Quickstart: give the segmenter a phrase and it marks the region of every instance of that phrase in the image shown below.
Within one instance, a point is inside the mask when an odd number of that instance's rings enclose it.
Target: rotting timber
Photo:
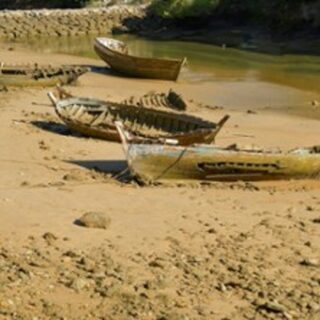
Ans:
[[[113,69],[125,75],[142,78],[146,78],[168,80],[176,81],[184,64],[186,63],[186,58],[180,59],[167,59],[153,58],[139,57],[131,55],[129,53],[128,47],[123,42],[109,38],[95,38],[94,47],[96,54]]]
[[[218,133],[229,118],[227,114],[217,124],[200,118],[176,111],[170,111],[157,108],[151,108],[123,103],[118,103],[98,100],[94,99],[69,96],[60,100],[53,93],[49,93],[49,97],[54,105],[57,114],[66,125],[73,130],[79,132],[83,135],[107,140],[121,142],[120,137],[114,122],[120,121],[141,140],[175,139],[179,145],[187,145],[195,143],[212,143]]]
[[[34,64],[16,65],[12,65],[1,63],[0,66],[0,85],[9,86],[54,86],[58,84],[63,85],[75,82],[78,78],[80,76],[90,70],[89,68],[80,66],[64,65],[60,66],[42,65]]]
[[[133,135],[124,129],[121,123],[116,122],[116,126],[122,139],[124,149],[130,170],[134,176],[146,183],[170,180],[189,180],[230,181],[243,180],[248,181],[285,179],[296,178],[320,178],[320,146],[296,149],[288,152],[274,152],[240,149],[233,145],[228,148],[224,148],[213,145],[197,145],[181,146],[173,145],[171,140],[166,143],[137,143]]]
[[[162,108],[167,109],[165,108],[172,109],[178,111],[186,111],[188,108],[188,103],[181,95],[174,91],[175,90],[170,89],[167,93],[160,93],[152,91],[149,92],[140,97],[132,96],[120,102],[125,105],[131,105],[139,107],[150,108]],[[55,96],[59,99],[70,98],[74,96],[69,92],[62,88],[61,86],[57,85],[55,89]]]
[[[124,104],[129,104],[149,108],[167,108],[176,110],[183,111],[187,110],[188,104],[181,95],[177,94],[174,90],[170,89],[168,93],[161,93],[151,92],[146,94],[139,98],[134,97],[130,97],[130,98],[123,101]]]

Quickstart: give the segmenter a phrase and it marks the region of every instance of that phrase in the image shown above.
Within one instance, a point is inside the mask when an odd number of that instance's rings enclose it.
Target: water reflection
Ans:
[[[232,81],[260,81],[279,84],[308,91],[320,92],[320,57],[307,56],[303,55],[279,55],[263,54],[228,48],[222,48],[216,46],[196,43],[172,41],[154,41],[146,40],[132,36],[126,35],[122,36],[116,36],[117,39],[126,41],[129,46],[131,54],[139,56],[149,57],[180,58],[184,56],[188,57],[188,65],[183,71],[181,77],[183,81],[191,82]],[[27,39],[26,44],[34,50],[45,52],[58,52],[97,58],[92,48],[94,36],[88,37],[47,38]]]

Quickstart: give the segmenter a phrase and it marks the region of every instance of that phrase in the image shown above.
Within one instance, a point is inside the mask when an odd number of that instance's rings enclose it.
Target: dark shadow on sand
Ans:
[[[84,229],[85,226],[81,221],[79,218],[77,220],[76,218],[73,222],[73,224],[79,227],[83,227]]]
[[[105,173],[110,174],[117,174],[123,171],[127,168],[127,161],[123,160],[92,160],[88,161],[80,160],[73,160],[71,161],[67,161],[70,163],[75,164],[88,169],[92,169],[96,171]]]
[[[106,66],[104,67],[91,65],[87,65],[87,67],[91,68],[91,72],[98,74],[105,75],[113,77],[122,78],[122,79],[127,78],[136,79],[145,79],[142,77],[140,78],[140,77],[124,73],[119,72],[115,70],[110,67]],[[156,81],[158,79],[147,79],[150,80],[154,80]]]
[[[89,70],[93,73],[104,75],[112,76],[117,77],[123,77],[123,75],[115,70],[108,66],[107,65],[103,67],[94,65],[87,65],[85,66],[91,69]]]
[[[31,124],[38,128],[49,132],[58,134],[66,136],[83,137],[82,135],[71,130],[65,125],[57,122],[51,121],[31,121]]]

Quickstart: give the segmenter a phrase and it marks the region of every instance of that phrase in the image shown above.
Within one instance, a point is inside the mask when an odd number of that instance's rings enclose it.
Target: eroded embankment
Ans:
[[[67,10],[32,10],[4,11],[0,12],[0,38],[9,39],[38,36],[71,36],[111,32],[113,28],[121,26],[123,21],[131,17],[138,17],[143,15],[143,6],[124,6],[115,6],[107,8],[94,8]]]

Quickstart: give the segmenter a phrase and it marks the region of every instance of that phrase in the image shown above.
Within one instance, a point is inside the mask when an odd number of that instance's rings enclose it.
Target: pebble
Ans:
[[[265,310],[269,312],[280,313],[285,313],[286,311],[286,307],[282,305],[277,302],[273,301],[268,301],[258,306],[259,309],[261,309]]]
[[[50,245],[52,245],[58,238],[58,237],[54,235],[54,234],[50,232],[46,232],[46,233],[42,235],[44,236],[42,236],[45,241]]]
[[[320,266],[320,263],[318,259],[314,258],[306,258],[304,259],[299,263],[304,266],[316,267]]]
[[[320,217],[318,218],[316,218],[311,221],[314,223],[320,224]]]
[[[89,287],[90,285],[89,281],[83,278],[77,278],[73,280],[70,285],[70,288],[77,290],[75,291],[80,291],[84,289]]]
[[[320,304],[319,304],[315,302],[309,302],[308,304],[308,308],[312,310],[314,312],[320,312]]]

